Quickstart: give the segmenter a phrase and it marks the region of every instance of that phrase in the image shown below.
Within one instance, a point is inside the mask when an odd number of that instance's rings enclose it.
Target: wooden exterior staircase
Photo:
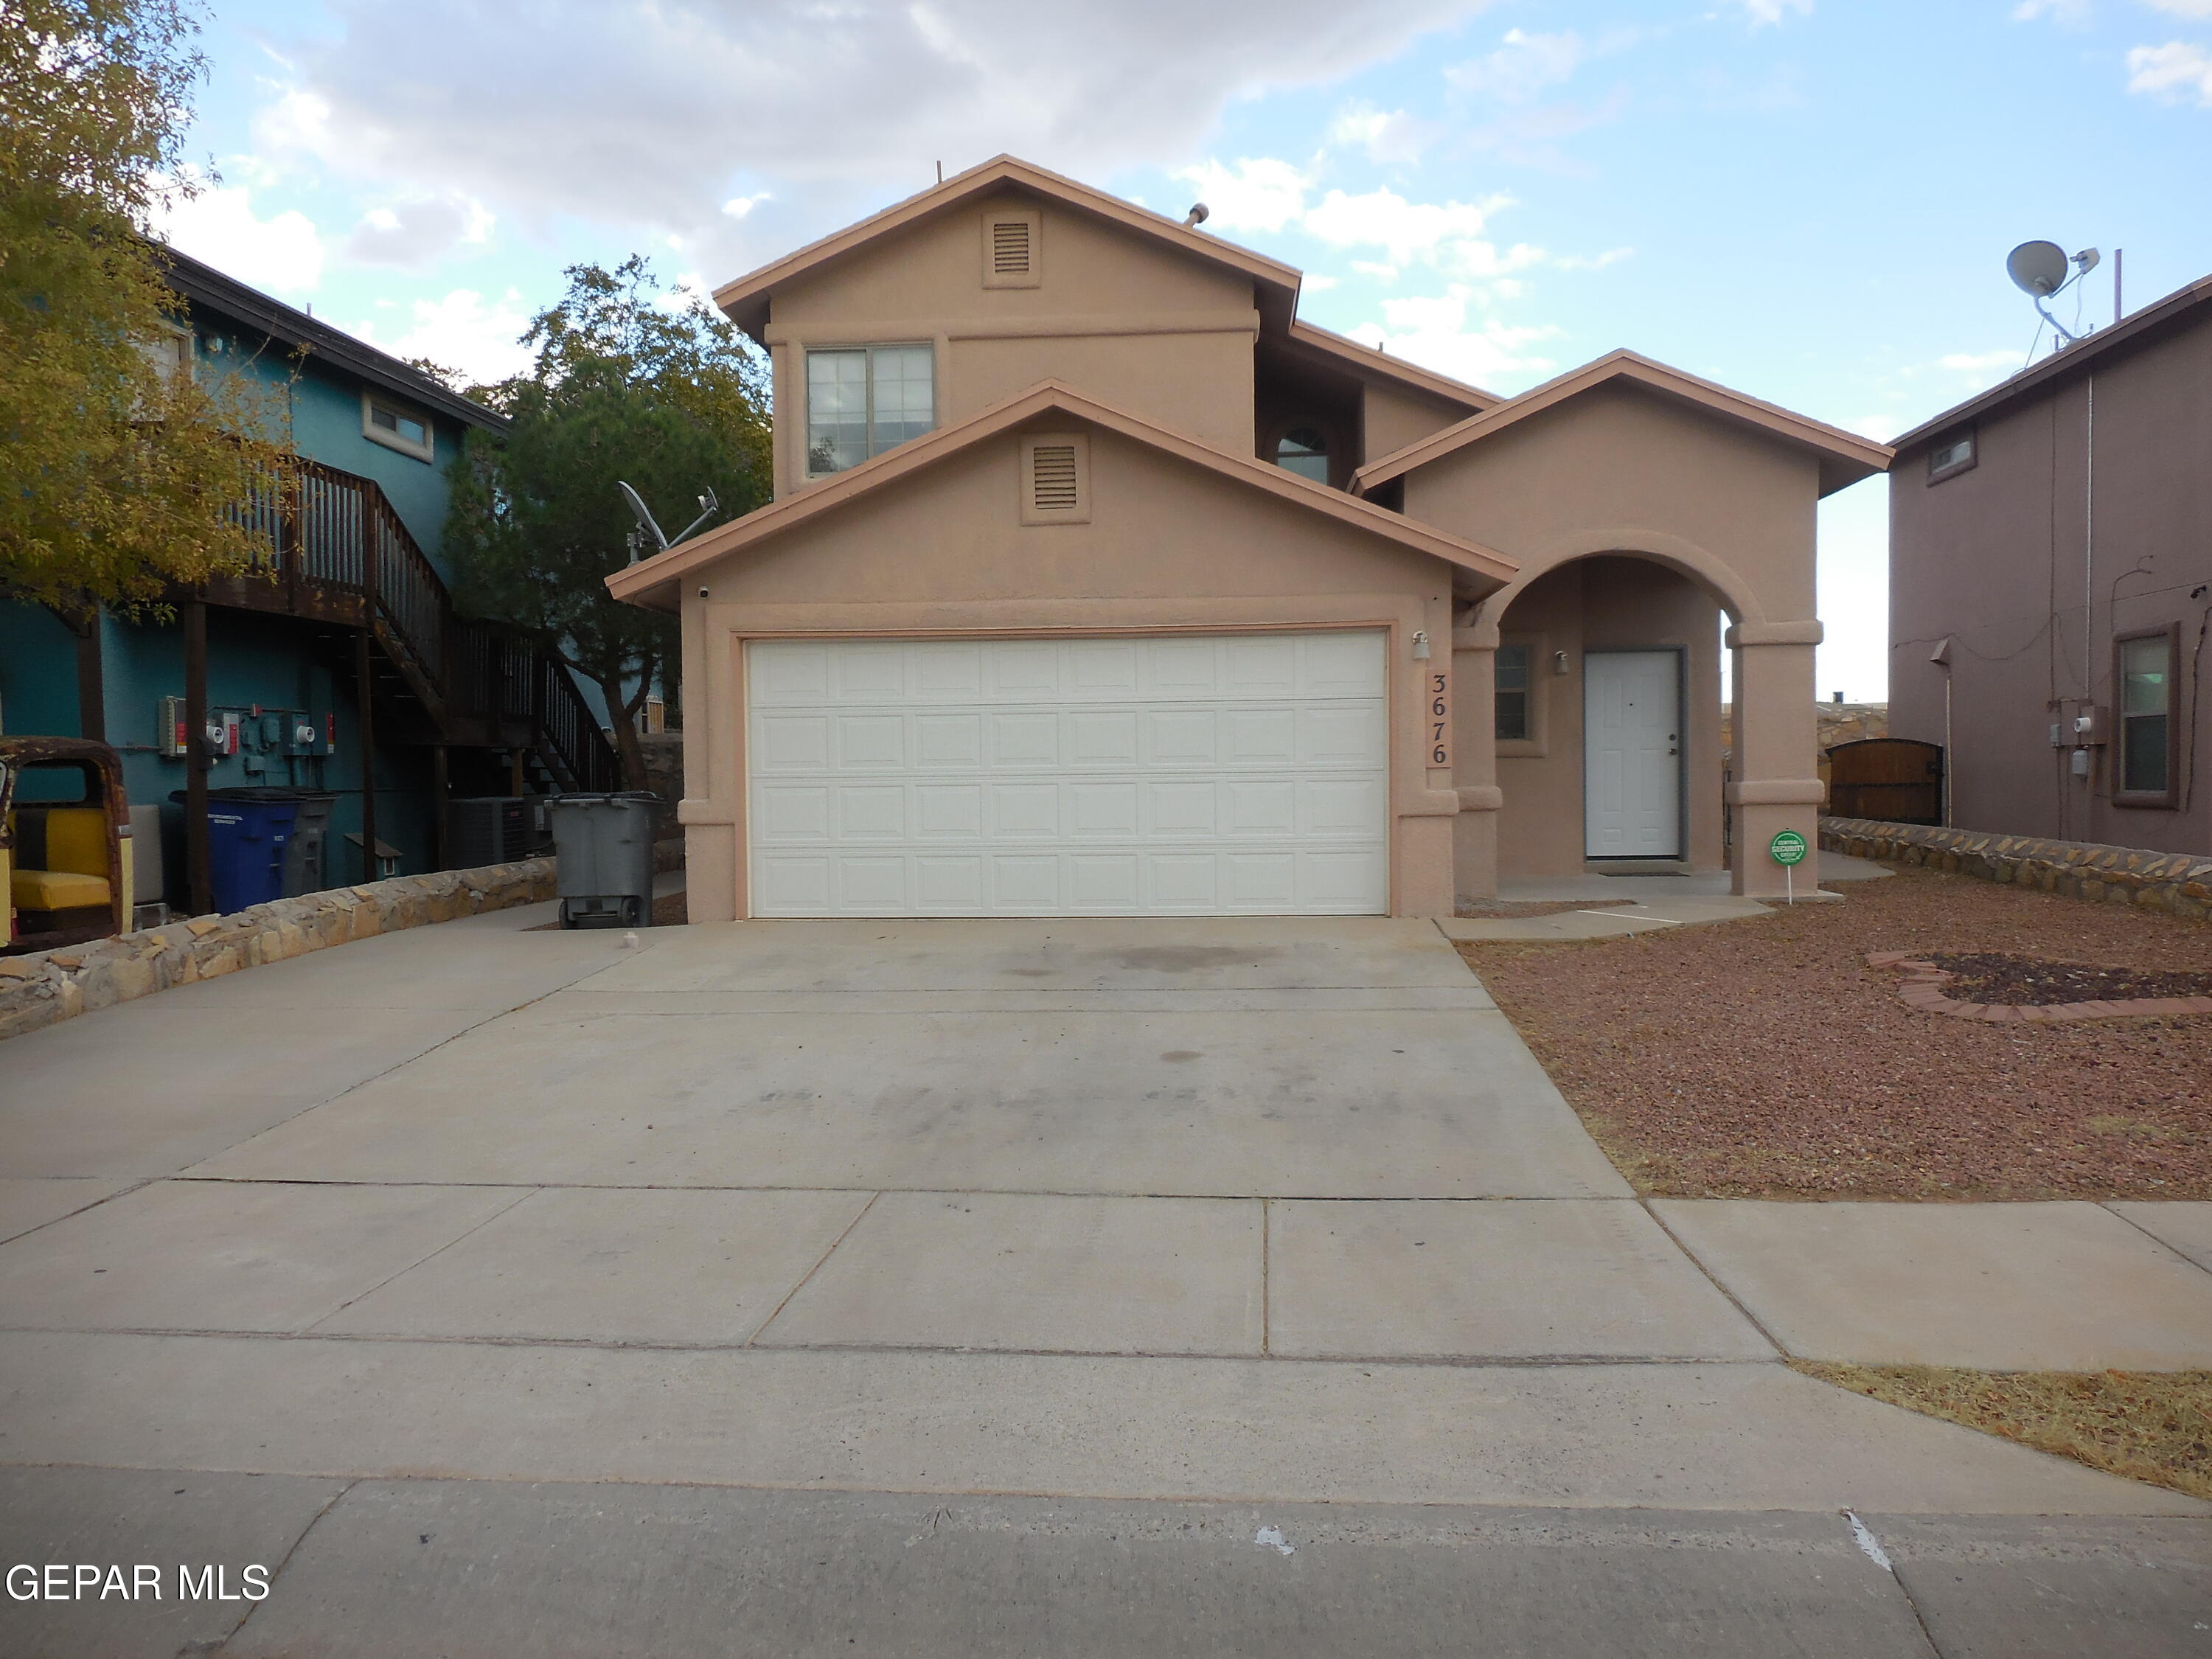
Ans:
[[[513,777],[533,776],[566,792],[619,789],[620,762],[565,666],[538,641],[509,627],[455,615],[451,593],[375,481],[296,457],[235,512],[266,551],[246,573],[210,581],[201,594],[207,603],[331,624],[324,638],[333,654],[345,651],[374,709],[377,741],[508,753]]]

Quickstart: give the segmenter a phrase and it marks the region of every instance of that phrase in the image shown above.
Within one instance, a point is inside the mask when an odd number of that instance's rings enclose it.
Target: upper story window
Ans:
[[[362,434],[367,439],[426,462],[435,461],[434,433],[428,416],[374,392],[364,391],[362,397]]]
[[[933,349],[927,345],[902,344],[809,350],[806,354],[807,438],[806,471],[811,477],[826,476],[842,471],[931,430],[934,425]]]
[[[1532,739],[1530,702],[1530,647],[1524,644],[1500,644],[1494,655],[1494,738],[1501,742],[1524,742]]]
[[[1278,441],[1273,459],[1276,465],[1323,484],[1329,483],[1329,458],[1326,436],[1316,428],[1303,426],[1288,430]]]
[[[2173,781],[2179,757],[2174,740],[2178,730],[2172,716],[2178,652],[2177,630],[2166,628],[2121,638],[2117,643],[2119,714],[2117,801],[2127,805],[2172,806]]]
[[[139,341],[139,351],[164,381],[191,380],[195,378],[194,337],[190,331],[179,327],[164,327],[153,336]]]
[[[1928,461],[1928,483],[1937,482],[1973,467],[1978,458],[1975,434],[1970,433],[1958,435],[1939,445],[1929,453]]]

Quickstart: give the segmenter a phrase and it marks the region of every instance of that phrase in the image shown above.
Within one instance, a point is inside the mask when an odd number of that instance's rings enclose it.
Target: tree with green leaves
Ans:
[[[612,600],[603,580],[626,560],[633,521],[617,483],[632,484],[673,533],[695,516],[697,498],[711,490],[720,518],[736,517],[769,499],[769,404],[763,361],[730,323],[695,299],[678,301],[637,255],[611,270],[589,264],[568,268],[568,294],[536,318],[522,341],[537,353],[530,372],[468,393],[511,420],[504,434],[471,433],[455,477],[446,543],[460,571],[458,599],[465,608],[524,627],[603,692],[629,787],[645,785],[637,716],[657,682],[672,681],[680,661],[674,619]]]
[[[149,234],[162,207],[199,187],[180,159],[191,90],[204,71],[189,0],[0,0],[0,595],[49,606],[83,637],[103,605],[131,613],[161,612],[170,592],[247,565],[255,544],[233,509],[269,483],[280,453],[267,386],[235,374],[221,380],[197,373],[179,297],[164,283],[162,252]]]

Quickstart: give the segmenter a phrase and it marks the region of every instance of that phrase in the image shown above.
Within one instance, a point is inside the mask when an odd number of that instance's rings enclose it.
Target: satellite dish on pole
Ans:
[[[2064,251],[2057,244],[2044,240],[2033,240],[2019,245],[2008,257],[2006,264],[2008,275],[2016,286],[2036,299],[2046,298],[2057,292],[2068,281],[2069,263]]]
[[[625,481],[617,480],[618,488],[637,521],[637,527],[628,538],[632,563],[635,563],[648,544],[654,554],[668,550],[672,542],[662,531],[639,493]],[[696,499],[702,510],[698,517],[673,539],[681,544],[703,527],[719,510],[719,502],[711,487]]]
[[[2039,314],[2056,333],[2061,349],[2075,343],[2078,337],[2057,321],[2045,302],[2097,265],[2101,258],[2099,251],[2092,246],[2069,257],[2059,245],[2044,240],[2025,242],[2014,249],[2005,261],[2008,275],[2015,285],[2031,296]]]

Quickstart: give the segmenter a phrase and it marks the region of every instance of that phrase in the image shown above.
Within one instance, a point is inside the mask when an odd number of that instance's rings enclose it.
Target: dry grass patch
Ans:
[[[1835,1386],[2069,1458],[2103,1471],[2212,1500],[2212,1371],[2055,1373],[2000,1373],[1947,1367],[1893,1366],[1794,1361],[1792,1369]]]

